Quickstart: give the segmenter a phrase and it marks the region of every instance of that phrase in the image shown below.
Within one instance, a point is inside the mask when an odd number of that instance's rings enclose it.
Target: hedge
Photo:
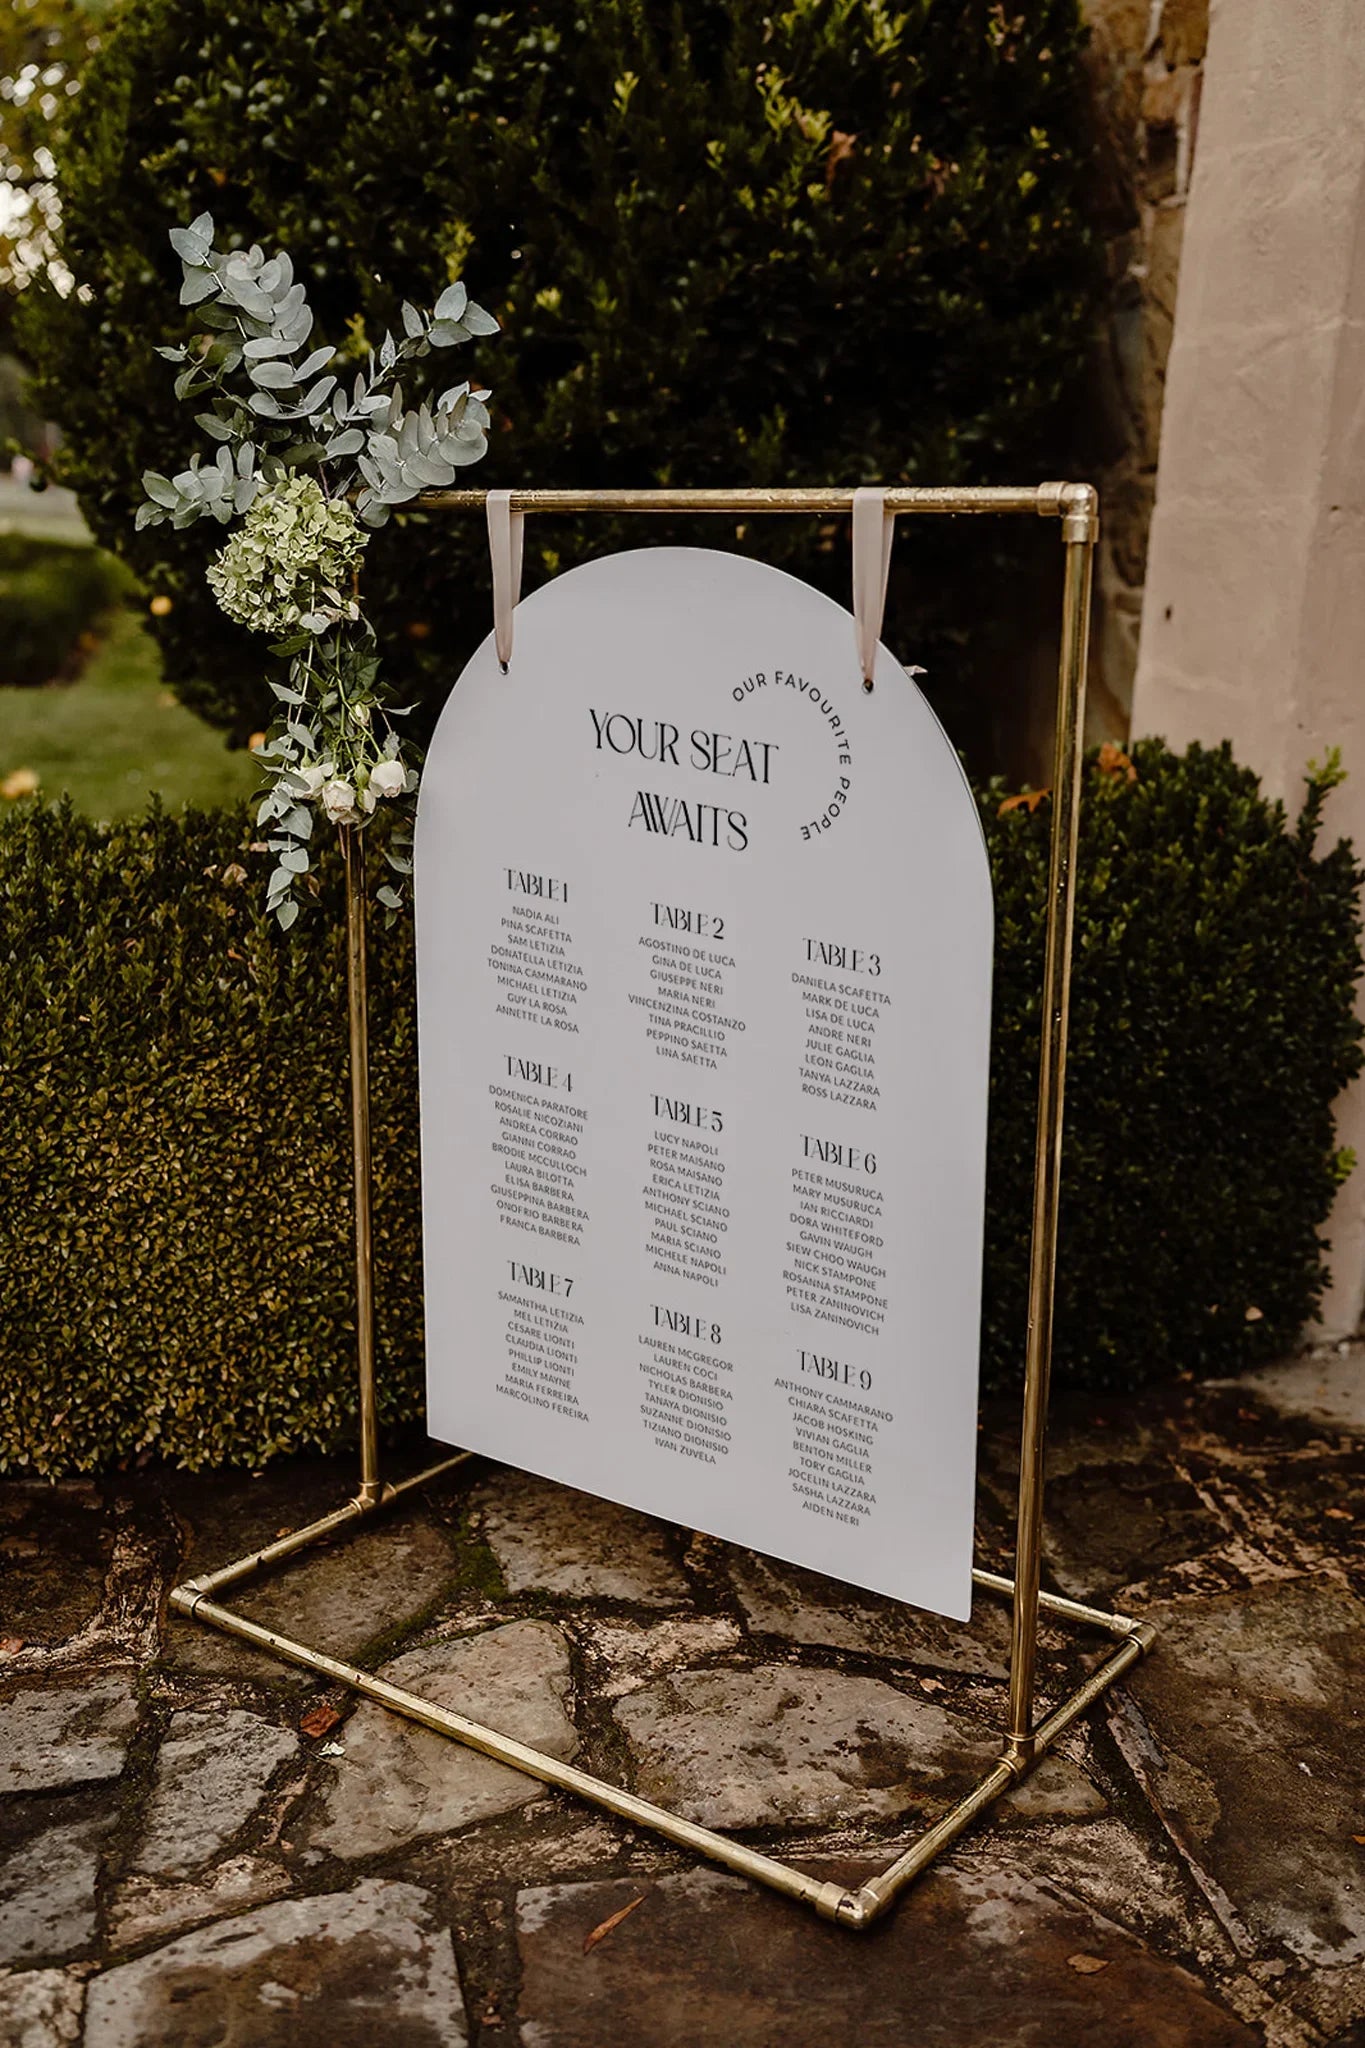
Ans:
[[[340,877],[323,869],[324,908],[284,941],[262,916],[257,859],[235,814],[159,812],[109,827],[27,803],[0,823],[0,1469],[91,1470],[147,1451],[192,1467],[345,1444],[355,1427]],[[1304,811],[1292,825],[1225,748],[1176,756],[1152,739],[1127,758],[1110,749],[1087,767],[1080,870],[1056,1361],[1059,1384],[1119,1390],[1178,1372],[1230,1374],[1284,1351],[1311,1315],[1327,1278],[1321,1229],[1346,1162],[1334,1149],[1332,1099],[1362,1065],[1352,991],[1360,967],[1359,872],[1348,844],[1317,850],[1328,773],[1311,779]],[[1015,1385],[1022,1359],[1048,801],[1005,807],[992,787],[979,793],[997,891],[998,937],[983,1364],[988,1389]],[[373,935],[373,1070],[382,1417],[387,1428],[421,1414],[421,1264],[411,925]]]
[[[88,546],[21,534],[0,534],[0,686],[37,686],[74,677],[91,648],[95,630],[112,607],[132,592],[131,576],[113,556]]]
[[[458,0],[124,0],[87,72],[58,155],[63,259],[86,292],[25,291],[17,321],[40,401],[66,434],[60,464],[96,534],[174,606],[154,627],[180,698],[241,738],[267,721],[258,649],[215,611],[203,569],[220,536],[204,526],[130,534],[142,469],[182,467],[188,422],[151,347],[189,331],[166,229],[210,209],[225,241],[283,243],[309,281],[322,337],[358,350],[460,271],[505,327],[467,367],[494,387],[495,424],[487,482],[614,486],[861,482],[983,483],[1065,472],[1065,405],[1083,366],[1103,277],[1084,207],[1093,182],[1078,0],[1006,8],[951,0],[789,0],[524,0],[490,11]],[[397,519],[366,555],[367,598],[401,700],[435,709],[489,617],[482,523],[417,515]],[[994,611],[969,601],[988,561],[1010,546],[1026,603],[1025,560],[1048,539],[1027,525],[928,523],[900,555],[887,637],[929,664],[952,637],[953,715],[971,730],[970,660],[987,690],[1008,601]],[[846,522],[764,521],[764,554],[839,595],[848,588]],[[528,587],[547,569],[624,543],[620,526],[539,524],[528,547]],[[651,520],[648,540],[694,537]]]

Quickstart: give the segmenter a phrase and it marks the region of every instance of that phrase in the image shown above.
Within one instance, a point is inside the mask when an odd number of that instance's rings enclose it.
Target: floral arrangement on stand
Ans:
[[[256,814],[276,861],[268,882],[267,904],[286,931],[300,914],[295,884],[309,871],[311,837],[318,813],[340,828],[362,828],[384,807],[403,814],[384,851],[392,874],[376,894],[391,915],[402,906],[402,878],[411,872],[411,820],[418,780],[417,754],[394,723],[405,714],[384,696],[375,641],[360,598],[360,566],[370,530],[385,524],[392,508],[453,483],[458,472],[486,453],[489,392],[459,382],[413,405],[406,400],[400,375],[437,352],[498,330],[498,321],[470,300],[463,283],[450,283],[428,313],[404,302],[402,338],[388,334],[346,385],[334,371],[335,350],[312,343],[314,317],[287,252],[215,249],[213,218],[207,212],[169,236],[183,269],[181,305],[196,307],[205,331],[156,353],[179,366],[174,393],[204,405],[195,420],[217,449],[173,476],[146,471],[136,525],[240,522],[206,573],[222,611],[251,629],[276,636],[269,651],[284,667],[269,683],[281,709],[257,755],[269,778]]]

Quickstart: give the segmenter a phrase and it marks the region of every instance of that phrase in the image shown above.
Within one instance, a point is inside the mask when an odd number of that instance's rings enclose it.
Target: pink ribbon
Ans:
[[[885,488],[863,487],[854,491],[852,514],[852,572],[855,633],[860,669],[867,689],[872,687],[888,584],[895,515],[885,509]]]
[[[493,583],[494,633],[497,657],[504,673],[508,672],[513,648],[513,612],[519,598],[522,572],[524,529],[524,514],[511,508],[511,491],[490,489],[486,497],[486,505]]]

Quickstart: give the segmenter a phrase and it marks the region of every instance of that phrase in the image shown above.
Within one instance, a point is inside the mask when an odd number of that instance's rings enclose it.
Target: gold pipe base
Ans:
[[[856,1932],[868,1928],[919,1875],[1004,1794],[1021,1781],[1072,1724],[1152,1646],[1153,1625],[1041,1592],[1040,1610],[1075,1626],[1099,1629],[1119,1639],[1113,1651],[1033,1732],[1027,1749],[1015,1738],[1006,1738],[1006,1752],[975,1786],[880,1874],[855,1890],[821,1880],[462,1715],[424,1699],[350,1663],[249,1620],[211,1597],[333,1535],[343,1534],[466,1462],[472,1454],[462,1451],[396,1485],[384,1484],[372,1500],[363,1493],[341,1508],[247,1556],[175,1586],[169,1598],[173,1610],[369,1698],[412,1721],[555,1788],[573,1794],[710,1861],[809,1906],[830,1923]],[[974,1584],[990,1593],[1011,1599],[1014,1582],[993,1572],[973,1571]]]

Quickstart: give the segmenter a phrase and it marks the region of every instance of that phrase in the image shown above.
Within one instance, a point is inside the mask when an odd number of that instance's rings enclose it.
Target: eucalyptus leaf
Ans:
[[[327,345],[323,345],[311,353],[297,367],[297,378],[300,383],[305,383],[333,360],[336,351]]]
[[[225,442],[234,438],[234,430],[231,424],[214,413],[200,413],[195,416],[196,423],[214,439],[220,442]]]
[[[323,458],[326,453],[325,444],[319,440],[309,439],[292,443],[281,452],[280,460],[290,469],[310,466]]]
[[[248,367],[248,373],[253,383],[260,388],[274,390],[292,389],[297,381],[295,367],[287,362],[276,359],[253,360]]]
[[[434,488],[447,488],[454,480],[454,459],[444,460],[437,457],[415,454],[405,459],[404,466],[405,475],[416,480],[419,484]]]
[[[196,305],[219,290],[219,279],[212,270],[187,270],[180,290],[179,301],[182,306]]]
[[[480,430],[476,439],[466,440],[462,437],[448,450],[450,460],[458,466],[469,466],[482,458],[487,449],[487,438]]]
[[[274,311],[272,302],[267,294],[261,291],[248,279],[225,276],[221,282],[223,295],[255,318],[268,323]]]
[[[310,416],[317,412],[335,387],[337,379],[333,376],[327,376],[315,383],[300,402],[300,411],[304,414]]]
[[[210,243],[192,229],[174,228],[169,231],[169,239],[172,249],[184,262],[197,267],[205,266],[212,249]]]

